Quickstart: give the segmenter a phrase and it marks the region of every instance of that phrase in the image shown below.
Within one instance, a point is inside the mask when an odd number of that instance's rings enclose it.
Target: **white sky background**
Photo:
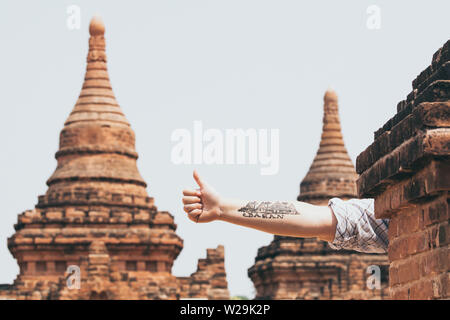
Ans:
[[[59,133],[79,94],[85,70],[88,41],[88,23],[95,13],[101,14],[105,23],[109,72],[116,97],[137,136],[138,166],[159,209],[171,211],[178,226],[177,232],[184,240],[184,247],[173,268],[174,275],[187,275],[195,271],[198,258],[205,257],[207,248],[225,244],[226,270],[231,294],[253,297],[255,291],[246,271],[253,264],[258,248],[269,243],[273,236],[220,222],[198,225],[191,223],[182,211],[181,190],[194,185],[191,175],[194,166],[171,164],[170,155],[172,146],[171,133],[178,128],[193,129],[193,120],[202,120],[205,128],[280,129],[280,170],[276,176],[260,176],[259,166],[244,165],[196,166],[201,174],[225,196],[252,199],[295,200],[302,180],[317,150],[320,139],[324,92],[331,85],[338,93],[344,139],[352,160],[373,141],[373,132],[395,114],[397,103],[410,92],[412,80],[430,64],[433,54],[450,36],[450,1],[233,1],[120,1],[2,1],[0,7],[0,207],[0,283],[12,283],[19,269],[7,248],[7,238],[13,234],[18,214],[35,206],[38,196],[45,193],[47,180],[56,167],[54,156],[58,146]],[[81,7],[81,30],[70,30],[66,27],[67,7],[75,3]],[[381,30],[368,30],[366,8],[374,3],[381,8]]]

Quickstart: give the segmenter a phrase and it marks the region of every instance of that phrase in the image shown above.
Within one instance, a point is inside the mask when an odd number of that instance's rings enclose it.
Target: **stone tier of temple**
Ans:
[[[357,170],[360,175],[357,184],[360,197],[375,197],[375,215],[379,218],[389,218],[389,270],[390,294],[393,299],[448,299],[450,295],[450,266],[449,262],[450,236],[449,218],[450,212],[450,40],[433,55],[431,64],[412,83],[412,92],[397,107],[397,113],[375,132],[375,141],[357,157]]]
[[[257,292],[256,299],[384,299],[388,299],[387,284],[388,271],[386,267],[386,255],[364,255],[351,251],[340,251],[330,250],[325,242],[304,242],[289,238],[275,240],[268,246],[260,248],[255,263],[249,270],[249,275],[254,283]],[[381,290],[368,290],[366,283],[368,272],[367,267],[373,265],[380,266],[381,276]]]
[[[309,239],[275,236],[273,241],[267,246],[260,248],[255,259],[255,264],[247,271],[255,286],[257,299],[387,299],[387,259],[386,255],[363,254],[342,250],[337,251],[330,248],[326,242],[313,239]],[[346,200],[357,197],[356,190],[356,180],[358,176],[345,147],[341,131],[338,108],[338,101],[336,93],[329,89],[324,96],[324,105],[323,128],[319,148],[307,174],[300,184],[300,193],[297,200],[317,205],[327,205],[330,198],[337,197]],[[382,274],[382,285],[380,290],[368,290],[365,281],[368,275],[367,267],[374,264],[380,266]]]

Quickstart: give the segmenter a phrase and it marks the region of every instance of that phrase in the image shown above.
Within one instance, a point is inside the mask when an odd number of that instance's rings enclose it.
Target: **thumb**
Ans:
[[[199,187],[201,188],[205,187],[206,183],[201,179],[197,171],[195,169],[193,172],[193,176]]]

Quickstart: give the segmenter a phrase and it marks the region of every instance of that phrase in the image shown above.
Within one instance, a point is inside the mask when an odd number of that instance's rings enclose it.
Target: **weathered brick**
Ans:
[[[438,234],[438,246],[444,246],[449,244],[450,242],[450,236],[449,232],[450,230],[448,222],[444,222],[446,223],[442,223],[439,227]]]
[[[32,218],[21,215],[19,215],[18,218],[18,222],[21,224],[27,224],[32,222]]]
[[[132,220],[132,214],[128,212],[118,212],[113,215],[115,215],[119,217],[119,222],[122,223],[130,223]]]
[[[50,220],[61,220],[63,217],[63,213],[59,211],[49,211],[45,213],[46,218]]]
[[[92,218],[96,218],[100,219],[104,221],[106,221],[107,218],[109,218],[109,212],[105,211],[89,211],[88,214],[89,217]]]
[[[406,213],[398,215],[398,234],[401,236],[405,234],[408,234],[416,232],[419,228],[421,219],[421,213],[416,209]]]
[[[406,241],[407,243],[407,254],[410,255],[414,255],[414,254],[422,252],[429,248],[428,243],[428,232],[424,231],[409,236]]]
[[[404,261],[403,261],[399,264],[397,268],[398,272],[398,283],[400,284],[404,284],[411,281],[418,280],[420,276],[419,262],[419,258],[411,258]]]
[[[432,299],[434,296],[434,292],[433,283],[431,279],[421,279],[421,280],[414,282],[411,286],[410,295],[410,299],[417,300],[425,300]]]
[[[393,266],[391,265],[389,269],[389,283],[390,287],[392,287],[399,283],[398,267],[397,266]]]
[[[150,214],[148,212],[141,210],[138,213],[134,214],[133,219],[136,221],[150,222]]]
[[[413,111],[415,115],[416,121],[428,127],[450,127],[450,104],[449,100],[444,102],[427,102],[423,103]]]
[[[65,216],[68,218],[83,218],[87,215],[82,211],[77,210],[74,208],[71,207],[67,208],[65,212]]]
[[[41,212],[37,210],[28,210],[24,212],[24,216],[33,219],[31,220],[36,219],[40,219],[41,217]]]
[[[410,292],[410,288],[406,287],[401,287],[399,288],[391,288],[390,293],[390,295],[391,299],[396,300],[408,300],[409,298]]]
[[[29,244],[33,243],[33,238],[25,237],[16,237],[18,238],[14,238],[14,243],[17,244]]]
[[[34,238],[34,243],[37,244],[48,244],[52,243],[53,239],[52,238],[38,237],[36,238]]]
[[[407,250],[408,246],[407,239],[403,238],[401,239],[395,239],[394,241],[390,241],[388,249],[388,254],[390,262],[391,261],[395,261],[404,258],[407,254]]]
[[[420,261],[420,273],[422,277],[432,275],[436,275],[440,273],[445,273],[448,266],[447,262],[448,258],[448,248],[440,248],[442,249],[432,250],[428,251],[425,255],[421,256]]]
[[[390,220],[389,222],[388,235],[389,239],[393,240],[399,235],[398,226],[399,217],[398,215],[394,215]]]
[[[442,274],[432,280],[433,296],[433,298],[438,299],[443,299],[448,297],[448,275],[446,274]]]

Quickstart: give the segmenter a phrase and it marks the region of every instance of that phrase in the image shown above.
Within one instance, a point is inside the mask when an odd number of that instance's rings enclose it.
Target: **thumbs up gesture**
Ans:
[[[193,175],[194,179],[200,188],[196,190],[183,190],[183,196],[182,200],[184,205],[184,211],[188,214],[188,218],[193,221],[199,223],[210,222],[218,219],[221,212],[219,202],[220,204],[220,198],[216,191],[210,186],[198,175],[197,171],[194,170]]]

